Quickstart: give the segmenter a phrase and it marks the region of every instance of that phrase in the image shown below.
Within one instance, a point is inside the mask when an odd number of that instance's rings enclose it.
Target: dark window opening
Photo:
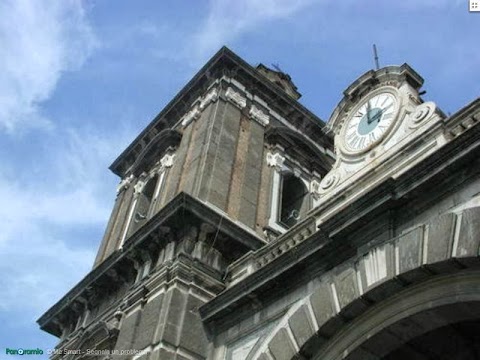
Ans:
[[[291,174],[286,174],[282,179],[280,214],[280,220],[281,224],[289,228],[295,225],[299,220],[302,213],[302,208],[308,192],[305,185],[301,179]]]
[[[127,238],[144,225],[150,216],[153,199],[158,180],[158,176],[154,176],[146,183],[142,191],[138,196],[133,217],[127,235]]]

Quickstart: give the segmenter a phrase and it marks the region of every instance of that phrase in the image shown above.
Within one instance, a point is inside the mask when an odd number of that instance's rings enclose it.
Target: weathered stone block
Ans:
[[[154,337],[155,331],[157,327],[163,300],[163,294],[159,294],[161,295],[156,296],[153,300],[146,303],[141,314],[141,317],[133,347],[135,349],[143,349],[152,343]]]
[[[134,339],[136,329],[137,325],[140,315],[140,310],[139,310],[129,315],[123,320],[118,338],[115,349],[122,350],[131,349]]]
[[[457,247],[455,254],[455,257],[461,262],[465,263],[466,266],[472,263],[478,262],[480,235],[480,208],[472,208],[465,210],[462,214],[460,228]],[[474,258],[467,261],[466,259],[468,258]]]
[[[334,304],[330,288],[330,285],[326,283],[322,283],[322,284],[314,293],[310,298],[310,300],[312,307],[317,323],[320,328],[329,320],[336,314],[335,304]]]
[[[421,265],[422,256],[423,234],[423,227],[418,227],[400,236],[397,240],[398,253],[399,257],[398,259],[399,269],[400,274],[416,268]]]
[[[271,360],[269,356],[263,353],[258,357],[258,360]]]
[[[243,223],[248,226],[253,228],[255,224],[256,214],[256,206],[248,201],[244,199],[242,199],[241,206],[241,211],[240,211],[238,219]]]
[[[364,297],[371,301],[376,302],[380,301],[402,288],[402,286],[396,281],[391,280],[395,275],[395,259],[393,243],[388,243],[376,247],[370,250],[359,262],[357,267],[360,272]]]
[[[182,327],[180,339],[180,346],[202,357],[207,357],[207,346],[209,342],[206,336],[206,334],[198,312],[199,307],[205,303],[203,301],[191,295],[189,295],[187,300]]]
[[[186,303],[186,294],[179,289],[173,288],[164,296],[162,311],[160,318],[161,328],[155,341],[165,341],[175,346],[178,346],[180,342],[180,334],[182,322],[181,323],[182,315],[185,311]]]
[[[453,267],[445,262],[451,258],[453,242],[453,238],[455,229],[456,215],[451,213],[439,216],[432,219],[427,223],[428,229],[428,236],[426,250],[427,251],[426,258],[426,265],[431,268],[437,271],[442,271],[442,269],[447,269]]]
[[[276,333],[268,345],[269,349],[275,360],[291,360],[295,356],[296,352],[295,348],[289,335],[286,329],[282,328]]]
[[[420,226],[409,231],[398,238],[396,242],[398,250],[398,263],[399,277],[404,280],[411,282],[421,280],[429,275],[421,268],[423,256],[423,249],[424,227]]]
[[[356,271],[352,268],[347,268],[335,277],[334,281],[338,299],[341,310],[348,305],[354,300],[360,296],[356,276]]]
[[[289,320],[289,324],[293,334],[297,343],[301,347],[305,343],[314,335],[314,329],[312,324],[312,320],[307,306],[303,305],[293,314]]]
[[[176,359],[175,354],[164,349],[160,349],[156,351],[155,351],[150,354],[150,360],[174,360]]]

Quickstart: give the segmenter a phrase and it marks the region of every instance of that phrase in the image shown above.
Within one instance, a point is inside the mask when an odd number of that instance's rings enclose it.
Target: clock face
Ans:
[[[374,96],[365,101],[348,120],[344,133],[344,142],[346,149],[352,152],[360,152],[371,147],[380,142],[390,127],[394,120],[397,112],[397,102],[395,96],[390,93],[385,92]]]

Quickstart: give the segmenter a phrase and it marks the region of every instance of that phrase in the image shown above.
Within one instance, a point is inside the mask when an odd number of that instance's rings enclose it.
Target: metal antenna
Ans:
[[[278,63],[273,63],[271,64],[273,68],[279,72],[280,72],[284,73],[283,72]]]
[[[380,66],[379,65],[379,60],[376,46],[374,43],[373,45],[374,58],[375,62],[376,70],[378,70]]]

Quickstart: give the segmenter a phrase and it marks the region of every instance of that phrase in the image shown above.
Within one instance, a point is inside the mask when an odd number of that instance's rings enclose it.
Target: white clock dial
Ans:
[[[346,149],[352,152],[360,152],[371,147],[380,142],[393,122],[397,112],[397,101],[393,94],[385,92],[372,97],[365,101],[348,120],[344,132],[344,142]]]

